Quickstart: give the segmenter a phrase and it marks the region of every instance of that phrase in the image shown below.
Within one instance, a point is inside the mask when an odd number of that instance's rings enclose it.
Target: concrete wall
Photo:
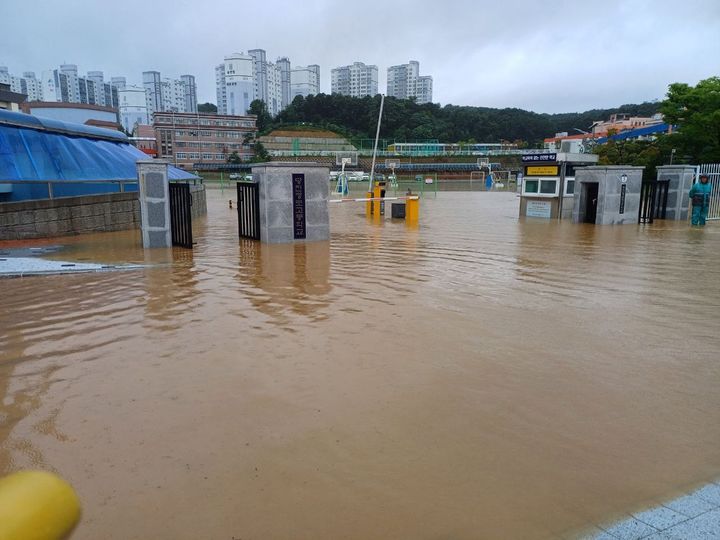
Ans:
[[[588,166],[577,170],[575,178],[575,186],[573,210],[573,223],[584,223],[586,203],[586,190],[582,184],[598,183],[598,191],[597,214],[595,224],[599,225],[618,224],[637,224],[639,211],[643,167],[623,166]],[[620,214],[621,190],[621,177],[624,173],[627,177],[624,212]]]
[[[696,169],[693,165],[667,165],[657,167],[657,181],[669,181],[668,196],[666,214],[666,219],[673,220],[681,220],[685,221],[688,219],[689,205],[689,191],[692,185]]]
[[[16,202],[0,203],[0,240],[12,240],[41,238],[133,229],[140,228],[140,210],[137,192],[110,194]],[[201,185],[190,186],[193,198],[192,215],[195,218],[207,213],[205,188]]]

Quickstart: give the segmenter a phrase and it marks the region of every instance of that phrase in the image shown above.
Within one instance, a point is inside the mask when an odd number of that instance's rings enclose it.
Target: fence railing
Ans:
[[[118,184],[118,192],[125,192],[125,187],[129,184],[138,184],[138,178],[132,179],[97,179],[75,180],[56,179],[34,180],[17,180],[19,179],[4,180],[0,179],[0,186],[23,184],[38,184],[47,186],[48,199],[55,198],[53,186],[57,184],[64,185],[89,184]],[[94,195],[90,193],[86,195]]]

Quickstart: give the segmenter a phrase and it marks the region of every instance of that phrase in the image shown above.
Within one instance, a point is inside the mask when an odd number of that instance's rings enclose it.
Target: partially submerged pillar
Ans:
[[[253,180],[258,183],[259,195],[260,241],[267,243],[286,243],[330,240],[328,207],[329,191],[329,167],[307,162],[269,162],[256,165],[252,167]]]
[[[692,186],[694,177],[696,172],[696,167],[691,165],[667,165],[657,167],[657,181],[660,182],[668,181],[668,189],[667,202],[665,214],[665,219],[674,220],[680,220],[684,221],[688,220],[689,191]]]
[[[144,248],[164,248],[172,246],[169,188],[168,179],[168,163],[161,160],[140,160],[136,162],[139,182],[139,195],[141,219],[142,242]]]

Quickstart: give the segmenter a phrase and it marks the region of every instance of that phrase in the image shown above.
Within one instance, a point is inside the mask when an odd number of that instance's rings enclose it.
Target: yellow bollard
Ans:
[[[416,224],[419,219],[419,199],[406,199],[406,223]]]
[[[59,540],[68,537],[79,520],[80,514],[79,500],[71,486],[58,476],[44,471],[21,471],[0,479],[0,540]]]
[[[366,214],[367,218],[372,216],[373,205],[373,201],[369,200],[366,203]],[[367,192],[367,198],[370,199],[374,196],[372,192]]]

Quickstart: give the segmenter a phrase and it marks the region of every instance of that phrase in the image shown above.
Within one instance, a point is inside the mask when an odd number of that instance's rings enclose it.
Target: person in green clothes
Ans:
[[[692,205],[692,217],[691,222],[692,226],[697,226],[701,227],[705,225],[709,206],[710,195],[712,186],[709,182],[708,176],[703,174],[699,178],[699,182],[695,183],[690,190],[689,195]]]

